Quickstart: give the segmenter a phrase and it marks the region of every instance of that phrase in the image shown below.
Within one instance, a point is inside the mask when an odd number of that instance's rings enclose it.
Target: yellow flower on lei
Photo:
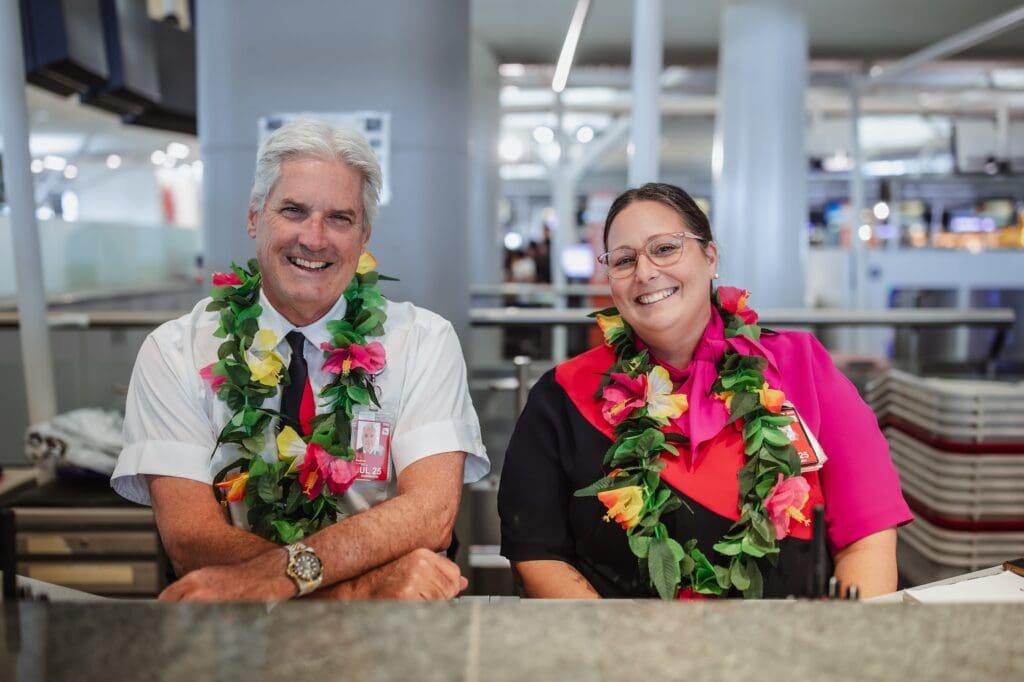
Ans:
[[[238,473],[231,477],[214,485],[219,489],[227,491],[226,496],[226,502],[237,502],[244,499],[249,477],[248,471],[243,473]]]
[[[621,315],[615,315],[607,316],[598,314],[596,317],[597,323],[602,332],[605,342],[610,345],[614,342],[615,338],[624,330],[624,325]]]
[[[727,412],[731,412],[731,405],[732,399],[736,392],[729,390],[727,390],[715,395],[725,403],[725,407]]]
[[[643,489],[638,486],[628,486],[621,488],[596,493],[598,498],[609,511],[604,517],[604,521],[614,521],[627,530],[635,526],[640,521],[640,514],[643,507]]]
[[[307,445],[295,430],[290,426],[286,426],[281,430],[276,439],[279,460],[290,463],[285,473],[286,476],[294,473],[303,460],[307,449]]]
[[[360,256],[357,266],[356,272],[361,275],[365,274],[375,269],[378,263],[374,256],[369,251],[365,251]]]
[[[647,374],[647,387],[645,399],[647,406],[648,416],[658,420],[666,420],[675,419],[688,410],[688,400],[686,395],[673,393],[673,387],[671,379],[667,370],[660,365],[655,367]]]
[[[275,333],[271,330],[262,329],[257,332],[250,347],[246,350],[245,358],[253,380],[266,386],[273,387],[279,384],[284,364],[279,354],[273,350],[277,346],[279,341]]]
[[[779,413],[785,401],[785,396],[782,391],[770,388],[769,384],[766,381],[758,391],[759,399],[761,405],[771,412],[775,413]]]

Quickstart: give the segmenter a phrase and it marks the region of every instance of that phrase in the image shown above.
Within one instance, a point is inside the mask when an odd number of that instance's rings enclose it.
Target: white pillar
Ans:
[[[798,9],[783,0],[727,0],[723,6],[718,75],[718,105],[713,156],[714,198],[712,208],[714,227],[721,254],[720,270],[723,283],[748,288],[755,294],[751,304],[763,308],[804,306],[807,209],[807,164],[804,147],[808,40],[806,22]]]
[[[568,282],[562,267],[561,256],[563,248],[578,241],[576,219],[576,194],[578,177],[571,172],[564,150],[559,164],[552,172],[552,198],[558,222],[558,228],[552,235],[550,252],[552,280],[552,285],[557,288],[564,288]],[[557,363],[566,360],[568,356],[568,333],[565,325],[555,325],[552,330],[552,360]],[[562,294],[555,298],[559,307],[564,307],[567,299]],[[567,149],[568,141],[562,138],[563,150]]]
[[[635,0],[632,51],[632,115],[631,150],[628,173],[628,185],[633,188],[659,179],[660,112],[658,99],[660,91],[659,80],[661,75],[663,59],[663,39],[662,0]]]
[[[860,138],[859,121],[861,113],[860,102],[861,90],[856,80],[850,84],[850,109],[849,113],[850,155],[853,164],[850,173],[850,244],[853,261],[852,275],[853,307],[861,308],[865,307],[865,242],[860,238],[859,229],[864,224],[863,217],[865,205],[864,157]]]
[[[10,210],[18,309],[20,320],[19,332],[30,424],[46,420],[55,415],[57,408],[38,231],[35,215],[33,180],[30,170],[29,138],[19,2],[0,2],[0,124],[4,145],[3,172]]]
[[[853,308],[863,309],[867,307],[866,277],[867,267],[866,245],[859,233],[863,220],[865,205],[864,157],[859,130],[861,86],[858,78],[854,77],[850,84],[850,106],[849,117],[852,166],[850,173],[850,216],[851,290],[853,295],[849,299]],[[851,332],[854,351],[862,353],[867,352],[869,341],[869,330],[859,327]]]
[[[500,130],[500,117],[498,61],[488,47],[475,37],[470,44],[470,96],[472,104],[469,117],[469,167],[467,241],[469,280],[471,284],[496,284],[502,281],[501,238],[498,228],[498,198],[500,191],[496,141]],[[470,330],[471,342],[462,347],[471,364],[497,364],[500,360],[502,344],[502,329],[477,327]]]

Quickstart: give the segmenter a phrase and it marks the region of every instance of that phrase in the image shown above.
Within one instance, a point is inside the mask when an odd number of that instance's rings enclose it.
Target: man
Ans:
[[[435,553],[449,545],[463,483],[481,478],[489,469],[476,415],[467,391],[465,366],[452,325],[435,314],[407,303],[387,302],[383,336],[377,338],[386,350],[386,366],[375,378],[383,414],[392,415],[390,464],[383,480],[358,480],[340,497],[345,518],[285,548],[247,531],[244,510],[232,503],[231,520],[210,486],[216,474],[239,458],[235,444],[214,445],[233,412],[200,377],[200,370],[218,360],[217,313],[205,311],[209,298],[184,317],[161,326],[143,344],[134,369],[126,407],[125,445],[112,478],[113,488],[128,499],[153,506],[160,535],[179,579],[163,592],[161,599],[276,600],[307,593],[330,598],[452,598],[467,585],[456,565]],[[326,323],[344,316],[347,304],[343,294],[354,275],[377,212],[382,173],[373,151],[360,134],[312,121],[299,121],[282,126],[261,144],[248,214],[248,233],[255,241],[261,276],[259,330],[272,330],[285,372],[299,349],[308,363],[308,382],[315,396],[336,376],[324,370],[320,344],[332,339]],[[280,409],[280,391],[262,404],[267,409]],[[276,431],[272,426],[264,436],[272,444]],[[277,456],[273,450],[263,458],[272,462]]]
[[[371,457],[380,457],[385,453],[380,442],[379,431],[379,427],[373,423],[366,423],[361,426],[359,441],[360,445],[356,450],[356,455],[365,455]]]

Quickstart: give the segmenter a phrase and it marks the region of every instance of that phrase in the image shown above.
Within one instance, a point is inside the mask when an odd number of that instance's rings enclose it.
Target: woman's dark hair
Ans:
[[[608,250],[608,238],[611,225],[619,213],[632,203],[640,201],[653,201],[664,205],[672,209],[681,217],[687,228],[706,243],[713,240],[710,224],[706,215],[687,192],[676,186],[664,183],[648,183],[640,187],[627,190],[619,195],[613,202],[608,212],[603,233],[604,249]]]

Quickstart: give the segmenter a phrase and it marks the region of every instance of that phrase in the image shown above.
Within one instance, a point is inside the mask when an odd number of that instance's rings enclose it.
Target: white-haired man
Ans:
[[[145,341],[136,363],[127,400],[123,449],[111,485],[125,497],[153,507],[162,541],[179,579],[162,592],[161,599],[276,600],[307,593],[334,598],[452,598],[467,586],[456,565],[435,553],[449,546],[463,483],[481,478],[489,468],[476,415],[468,393],[464,360],[451,324],[434,314],[407,303],[387,302],[377,367],[365,360],[382,408],[368,417],[389,430],[389,460],[378,476],[361,476],[338,493],[339,520],[283,546],[251,531],[237,494],[229,514],[211,484],[239,461],[239,441],[218,444],[218,438],[249,414],[238,395],[267,394],[261,407],[287,414],[280,390],[260,388],[275,385],[302,360],[304,427],[311,428],[308,418],[333,404],[322,392],[352,367],[351,348],[347,364],[313,360],[326,357],[338,323],[350,309],[344,293],[355,276],[377,212],[382,173],[372,149],[360,134],[306,119],[287,124],[272,133],[260,147],[248,214],[248,234],[254,239],[261,278],[258,296],[258,339],[269,342],[256,353],[257,341],[242,340],[224,350],[224,319],[204,299],[190,313],[157,329]],[[346,476],[347,464],[320,451],[323,467],[315,470],[310,453],[293,459],[310,500],[333,472]],[[284,457],[276,418],[257,441],[244,441],[249,449],[268,444],[258,459],[271,464]],[[250,375],[211,370],[224,356],[246,350]],[[338,411],[317,428],[333,437]],[[242,490],[248,477],[235,475],[231,491]],[[226,391],[218,388],[223,381],[234,381]],[[293,534],[295,526],[284,525],[282,533]],[[355,433],[355,415],[346,427]]]

